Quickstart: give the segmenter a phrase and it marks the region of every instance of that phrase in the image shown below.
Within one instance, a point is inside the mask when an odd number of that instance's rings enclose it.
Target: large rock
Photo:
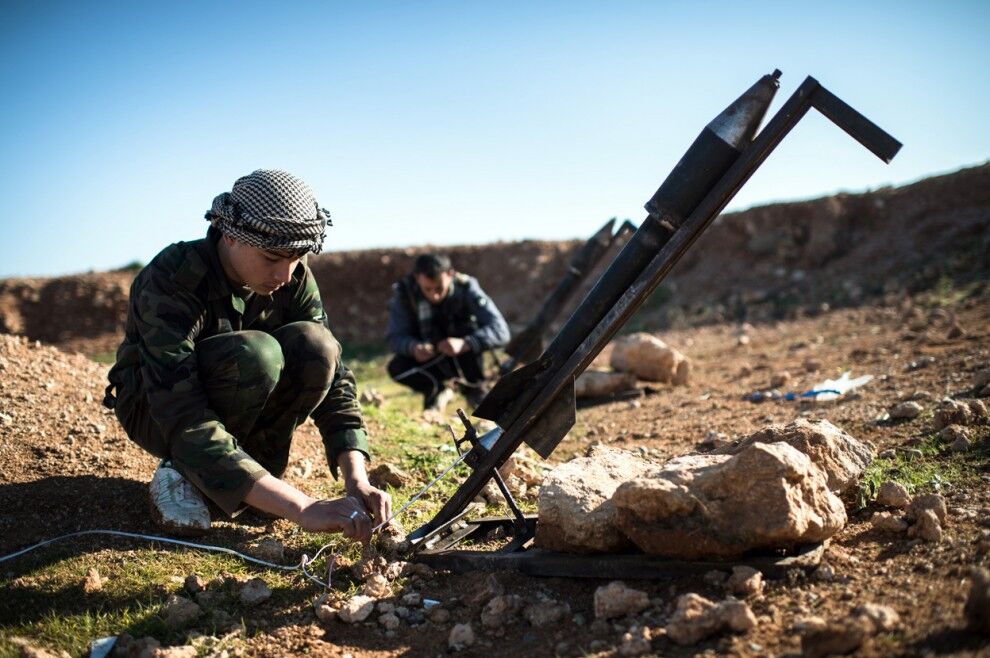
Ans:
[[[858,440],[826,420],[815,420],[799,419],[786,425],[772,425],[760,430],[741,440],[738,444],[717,450],[718,454],[737,454],[742,450],[756,443],[770,444],[784,442],[808,456],[814,464],[824,471],[828,479],[829,488],[838,494],[855,485],[873,459],[874,447],[871,443]]]
[[[644,380],[682,385],[689,382],[691,368],[690,359],[655,336],[647,333],[637,333],[614,340],[610,360],[611,367],[617,371],[631,373]]]
[[[586,370],[578,376],[575,382],[575,394],[577,398],[589,398],[602,397],[631,390],[636,386],[636,377],[629,373]]]
[[[806,455],[784,442],[771,444],[752,443],[734,455],[691,455],[672,460],[663,466],[627,482],[617,488],[611,499],[618,511],[618,526],[622,532],[647,554],[693,560],[699,559],[738,557],[751,550],[789,548],[822,541],[840,530],[847,520],[842,502],[830,489],[824,473]]]
[[[667,635],[672,641],[682,645],[693,645],[710,636],[727,630],[739,633],[745,633],[756,626],[757,620],[747,604],[730,598],[720,603],[716,603],[694,593],[689,593],[680,597],[677,602],[677,608],[666,627]]]
[[[556,468],[545,477],[538,496],[538,520],[535,539],[536,546],[550,550],[584,553],[608,553],[628,548],[632,545],[618,530],[615,523],[616,509],[610,499],[620,484],[657,466],[656,462],[648,461],[639,455],[597,445],[588,456],[574,459]]]

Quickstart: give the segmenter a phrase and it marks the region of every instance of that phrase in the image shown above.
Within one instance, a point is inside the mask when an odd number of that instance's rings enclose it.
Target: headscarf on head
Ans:
[[[237,180],[231,192],[218,195],[205,217],[219,231],[249,245],[268,250],[320,253],[325,236],[325,228],[330,222],[328,213],[318,205],[310,187],[300,179],[284,171],[259,169]]]

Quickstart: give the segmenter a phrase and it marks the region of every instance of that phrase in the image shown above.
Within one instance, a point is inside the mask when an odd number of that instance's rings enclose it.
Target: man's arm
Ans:
[[[394,283],[392,295],[388,303],[388,321],[386,335],[390,350],[395,354],[407,356],[415,356],[416,347],[420,344],[421,340],[418,335],[417,320],[410,311],[406,300],[404,296],[402,282]]]
[[[364,505],[360,499],[350,496],[334,500],[320,500],[312,498],[285,482],[269,474],[265,475],[255,482],[244,498],[244,502],[253,507],[289,520],[310,532],[342,532],[345,536],[367,543],[371,538],[372,520],[364,509]]]
[[[468,307],[477,319],[479,327],[464,339],[472,352],[481,352],[485,350],[502,347],[508,343],[510,337],[510,333],[508,325],[501,313],[492,300],[484,291],[473,277],[468,277],[467,284],[467,293]]]

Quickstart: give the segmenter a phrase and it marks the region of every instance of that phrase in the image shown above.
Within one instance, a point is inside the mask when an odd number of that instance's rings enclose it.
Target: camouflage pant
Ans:
[[[322,401],[331,386],[340,352],[340,345],[327,328],[315,322],[295,322],[283,326],[271,333],[249,330],[222,334],[199,341],[195,349],[199,376],[212,410],[235,439],[240,447],[275,476],[281,476],[286,469],[293,432]],[[131,439],[156,456],[170,457],[169,443],[149,413],[147,397],[143,390],[133,391],[121,390],[115,409],[120,422]]]

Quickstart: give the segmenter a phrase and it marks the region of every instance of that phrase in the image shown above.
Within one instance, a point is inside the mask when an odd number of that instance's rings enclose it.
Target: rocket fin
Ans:
[[[570,381],[541,415],[537,421],[528,429],[523,439],[526,443],[545,459],[549,457],[576,422],[576,408],[574,383]]]
[[[533,385],[540,374],[547,369],[548,361],[540,359],[508,373],[500,378],[494,387],[490,390],[481,403],[475,410],[473,416],[493,421],[505,428],[505,426],[500,418],[508,406],[518,398],[524,390]]]

